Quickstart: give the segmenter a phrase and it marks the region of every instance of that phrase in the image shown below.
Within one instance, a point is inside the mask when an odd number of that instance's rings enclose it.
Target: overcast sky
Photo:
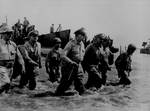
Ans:
[[[143,43],[141,42],[144,41],[150,38],[150,0],[0,0],[0,24],[5,21],[5,16],[7,16],[9,25],[13,25],[18,20],[16,19],[21,19],[21,21],[23,21],[23,17],[27,17],[31,24],[34,24],[41,34],[42,33],[47,33],[49,32],[49,28],[52,23],[55,24],[55,28],[57,28],[58,24],[62,24],[63,29],[72,29],[72,32],[81,27],[85,27],[88,32],[89,38],[91,38],[96,34],[101,33],[105,33],[110,36],[115,40],[115,44],[121,45],[125,45],[129,43],[133,43],[139,46]]]

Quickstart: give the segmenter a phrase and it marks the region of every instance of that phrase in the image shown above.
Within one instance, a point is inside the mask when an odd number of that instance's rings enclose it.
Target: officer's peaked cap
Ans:
[[[34,31],[29,32],[28,36],[38,36],[39,34],[40,33],[36,30],[32,30]]]
[[[103,33],[101,33],[94,36],[95,39],[100,38],[98,39],[104,40],[106,37],[107,36]]]
[[[86,34],[83,29],[84,28],[81,28],[74,32],[75,35],[77,35],[81,34],[83,36],[87,35]]]

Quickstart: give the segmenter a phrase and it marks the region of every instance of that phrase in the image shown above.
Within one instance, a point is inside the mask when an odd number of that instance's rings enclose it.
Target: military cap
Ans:
[[[53,40],[53,43],[56,44],[61,43],[61,39],[57,37],[56,36]]]
[[[93,39],[93,40],[97,40],[98,38],[102,41],[105,39],[106,35],[102,33],[95,35]]]
[[[75,35],[81,34],[83,36],[87,35],[86,34],[83,29],[84,28],[81,28],[74,32]]]
[[[106,37],[107,36],[103,33],[101,33],[94,36],[101,39],[105,39]]]
[[[11,28],[6,24],[2,24],[0,27],[0,34],[8,33],[12,33],[13,32],[12,28]]]
[[[28,36],[38,36],[39,34],[40,33],[36,30],[32,30],[34,31],[29,32]]]
[[[108,36],[104,36],[102,39],[104,40],[102,41],[109,42],[110,38]]]
[[[128,50],[136,50],[136,46],[133,44],[129,44],[128,46]]]

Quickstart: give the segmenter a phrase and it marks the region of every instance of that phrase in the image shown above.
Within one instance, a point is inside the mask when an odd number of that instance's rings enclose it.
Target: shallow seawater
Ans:
[[[47,79],[48,76],[45,73],[44,67],[41,71],[41,73],[38,77],[38,79],[37,90],[33,92],[27,91],[22,91],[18,89],[16,89],[12,90],[13,93],[5,95],[6,94],[0,95],[0,111],[150,111],[150,59],[150,55],[142,54],[141,55],[138,51],[132,56],[133,62],[133,70],[130,75],[130,79],[132,80],[132,84],[131,85],[126,87],[120,86],[115,86],[109,85],[97,93],[92,95],[82,96],[77,95],[68,97],[55,97],[52,95],[57,86],[57,84],[51,84]],[[108,74],[108,82],[114,82],[118,81],[115,68],[113,66],[112,70]],[[43,60],[43,66],[44,64],[44,58]],[[36,94],[37,96],[32,96]]]

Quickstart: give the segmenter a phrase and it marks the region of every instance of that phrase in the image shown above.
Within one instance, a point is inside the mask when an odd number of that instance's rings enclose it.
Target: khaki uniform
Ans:
[[[25,45],[24,45],[27,51],[30,58],[34,61],[39,64],[39,67],[41,67],[41,44],[38,42],[37,41],[33,47],[30,42],[26,42]]]
[[[22,57],[15,43],[11,41],[10,42],[9,40],[7,44],[6,41],[2,39],[0,39],[0,86],[3,86],[5,84],[10,83],[10,78],[12,77],[13,71],[13,67],[16,59],[16,63],[17,61],[22,67],[24,66],[24,62]]]
[[[29,82],[29,89],[33,90],[34,88],[35,90],[36,84],[36,76],[39,75],[39,68],[41,68],[41,47],[40,43],[36,42],[34,46],[31,45],[30,41],[29,41],[25,43],[24,46],[24,51],[22,51],[22,55],[25,61],[26,70],[26,74],[22,76],[20,81],[20,85],[21,89],[23,87]]]
[[[78,45],[76,40],[73,40],[69,41],[67,45],[65,47],[63,51],[64,51],[64,52],[70,60],[75,62],[79,65],[77,66],[73,66],[68,63],[64,63],[62,67],[62,77],[60,83],[60,84],[57,89],[56,92],[56,94],[63,94],[69,87],[72,83],[74,80],[74,85],[76,90],[81,94],[85,91],[85,88],[82,82],[83,82],[83,70],[81,64],[81,63],[83,60],[83,58],[85,51],[83,42],[79,42],[81,43],[79,44]]]
[[[79,63],[83,61],[83,59],[85,52],[85,48],[83,43],[82,41],[79,45],[76,41],[77,40],[73,40],[69,42],[64,49],[64,51],[71,60],[77,62],[75,63]]]

